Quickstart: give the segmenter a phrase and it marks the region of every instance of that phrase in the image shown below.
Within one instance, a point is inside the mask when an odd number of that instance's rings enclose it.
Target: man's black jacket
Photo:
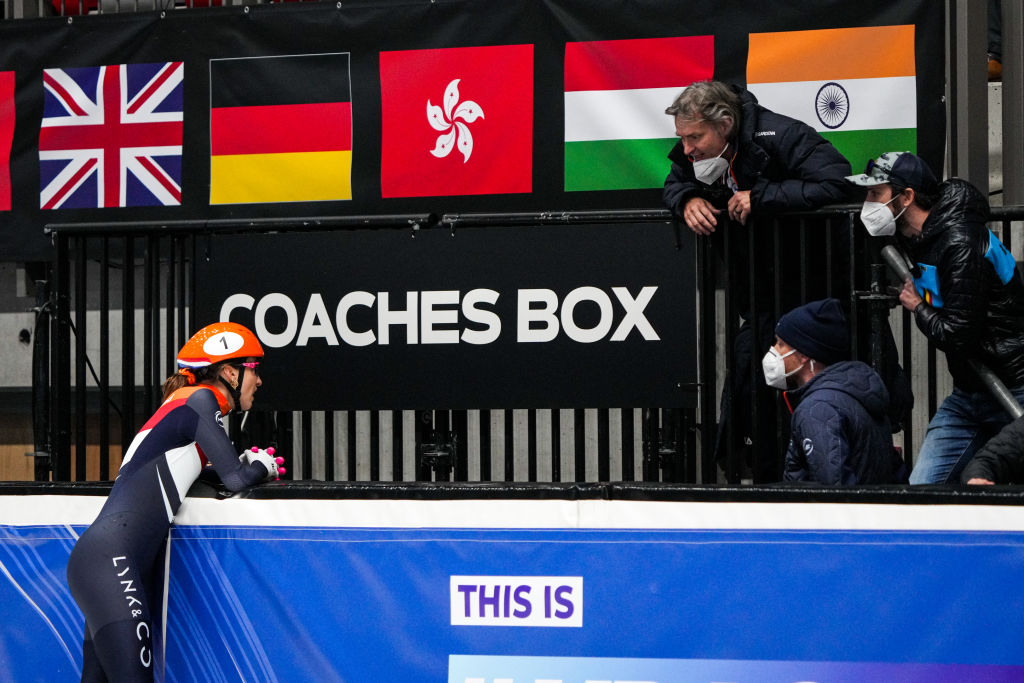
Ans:
[[[847,200],[849,189],[844,177],[851,174],[849,162],[827,141],[808,125],[800,121],[771,111],[758,104],[753,94],[738,86],[731,85],[741,100],[741,117],[737,139],[737,152],[731,170],[740,190],[749,190],[752,214],[767,210],[810,209]],[[732,192],[719,183],[710,186],[696,180],[691,162],[686,156],[681,142],[675,145],[668,155],[673,162],[663,189],[663,203],[680,219],[683,205],[693,196],[704,197],[721,210],[725,207]]]
[[[1024,282],[1012,256],[987,228],[988,206],[986,198],[971,183],[953,177],[940,185],[940,199],[931,210],[919,236],[909,239],[899,237],[898,241],[916,264],[921,277],[917,282],[928,290],[924,301],[915,311],[915,320],[922,332],[944,352],[955,386],[970,392],[986,392],[967,360],[973,357],[990,367],[1009,388],[1024,387]]]
[[[994,437],[985,444],[968,463],[961,475],[961,482],[966,483],[973,478],[985,479],[996,484],[1024,484],[1024,418],[1018,418],[1005,427]]]

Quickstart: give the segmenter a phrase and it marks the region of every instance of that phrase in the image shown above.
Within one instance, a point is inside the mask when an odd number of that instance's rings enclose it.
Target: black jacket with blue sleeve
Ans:
[[[930,211],[919,235],[913,238],[896,237],[915,265],[915,285],[924,302],[914,311],[915,321],[922,332],[944,352],[955,386],[970,392],[983,392],[987,390],[968,363],[968,358],[974,358],[989,366],[1009,388],[1024,387],[1024,281],[1010,252],[986,226],[989,210],[987,199],[973,185],[959,178],[952,178],[940,184],[940,198]]]

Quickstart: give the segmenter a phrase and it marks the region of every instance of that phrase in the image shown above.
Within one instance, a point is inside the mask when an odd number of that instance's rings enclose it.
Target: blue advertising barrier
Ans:
[[[431,681],[461,683],[756,681],[1024,681],[1024,596],[1024,508],[1005,505],[476,499],[436,500],[188,499],[170,536],[165,621],[166,681]],[[103,503],[100,496],[0,496],[0,667],[5,681],[75,680],[80,676],[82,617],[67,590],[64,573],[70,547]]]

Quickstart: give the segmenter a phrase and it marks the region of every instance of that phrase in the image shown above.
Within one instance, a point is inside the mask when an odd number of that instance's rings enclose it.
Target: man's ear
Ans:
[[[912,188],[907,187],[903,193],[907,200],[907,206],[910,206],[914,204],[916,197],[916,191]]]

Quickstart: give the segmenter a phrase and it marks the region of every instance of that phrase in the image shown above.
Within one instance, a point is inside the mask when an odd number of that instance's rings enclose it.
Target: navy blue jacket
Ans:
[[[730,169],[740,190],[750,190],[751,210],[809,209],[847,200],[849,189],[844,177],[850,174],[850,164],[832,145],[807,124],[764,108],[750,92],[733,84],[732,89],[739,95],[741,102],[741,118],[736,139],[738,151]],[[722,210],[732,193],[720,183],[710,186],[696,180],[692,164],[679,141],[668,154],[673,163],[663,188],[663,203],[680,219],[682,207],[693,195],[703,197]]]
[[[907,470],[893,446],[889,421],[887,414],[889,395],[881,378],[871,367],[859,361],[843,361],[828,367],[801,387],[786,393],[787,400],[793,408],[791,438],[785,462],[784,477],[787,481],[807,481],[830,485],[846,485],[907,483]]]

